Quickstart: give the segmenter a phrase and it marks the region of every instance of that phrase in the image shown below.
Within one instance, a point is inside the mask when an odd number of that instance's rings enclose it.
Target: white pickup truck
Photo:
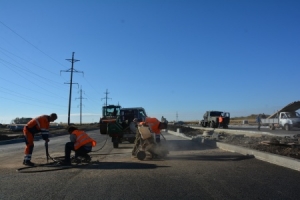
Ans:
[[[270,129],[273,130],[276,128],[280,128],[284,129],[288,131],[294,129],[292,128],[296,127],[300,128],[300,115],[298,112],[294,111],[290,112],[281,112],[277,113],[277,116],[273,118],[261,119],[261,123],[264,124],[268,124]]]

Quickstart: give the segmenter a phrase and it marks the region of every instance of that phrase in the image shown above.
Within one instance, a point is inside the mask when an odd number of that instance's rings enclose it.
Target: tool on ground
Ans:
[[[48,146],[48,141],[45,141],[45,148],[46,152],[47,164],[49,159]]]

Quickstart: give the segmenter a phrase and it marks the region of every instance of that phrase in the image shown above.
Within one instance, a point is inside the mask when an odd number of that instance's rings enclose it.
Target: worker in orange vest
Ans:
[[[139,126],[140,125],[150,126],[149,127],[151,131],[151,132],[155,133],[155,139],[156,143],[160,143],[160,138],[161,130],[167,128],[167,123],[163,122],[161,122],[156,118],[146,117],[145,121],[141,122],[139,122]],[[132,155],[135,156],[136,151],[140,143],[140,135],[139,133],[136,135],[135,144],[132,151]]]
[[[34,145],[34,135],[41,132],[42,138],[45,142],[49,142],[49,130],[50,122],[54,122],[57,118],[57,114],[53,113],[50,115],[44,115],[34,118],[27,123],[25,127],[24,125],[23,132],[24,136],[26,145],[25,150],[25,156],[23,162],[24,165],[30,166],[34,166],[34,163],[31,162],[31,159],[33,151]]]
[[[68,131],[70,135],[70,142],[67,142],[65,145],[65,159],[63,162],[64,165],[71,165],[71,161],[70,157],[72,149],[74,152],[75,150],[75,159],[79,157],[80,156],[91,159],[90,158],[88,154],[90,151],[91,153],[92,147],[96,146],[96,142],[94,139],[90,138],[86,132],[82,130],[78,130],[76,127],[72,126],[68,128]]]
[[[155,133],[155,139],[156,143],[160,143],[160,137],[161,131],[162,129],[166,129],[167,128],[167,124],[163,122],[161,122],[156,118],[154,118],[146,117],[145,121],[140,123],[141,124],[149,126],[150,130],[154,133]]]
[[[223,119],[222,115],[220,115],[218,120],[219,122],[219,126],[218,127],[220,128],[222,124],[223,120]]]

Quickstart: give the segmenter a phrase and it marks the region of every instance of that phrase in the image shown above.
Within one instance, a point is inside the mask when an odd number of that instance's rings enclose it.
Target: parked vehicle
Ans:
[[[295,112],[282,112],[278,113],[278,116],[274,118],[262,119],[261,118],[261,123],[264,124],[268,124],[270,129],[270,130],[274,130],[276,128],[281,128],[288,131],[294,129],[292,128],[296,127],[300,128],[300,115],[299,113],[294,111]]]
[[[296,101],[287,105],[273,114],[268,117],[269,118],[263,119],[262,117],[261,122],[261,124],[264,124],[269,126],[270,130],[274,130],[276,128],[281,128],[288,131],[294,129],[292,128],[296,127],[300,128],[300,116],[298,112],[296,112],[300,107],[300,101]]]
[[[203,114],[203,118],[200,122],[200,124],[202,127],[221,128],[228,128],[228,126],[230,122],[230,114],[229,112],[215,111],[206,111],[204,115]],[[219,117],[222,116],[222,122],[220,125],[219,121]]]

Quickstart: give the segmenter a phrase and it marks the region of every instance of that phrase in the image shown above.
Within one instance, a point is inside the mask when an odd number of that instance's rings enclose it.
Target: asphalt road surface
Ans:
[[[93,162],[86,166],[67,168],[63,169],[58,167],[41,167],[33,168],[33,171],[27,170],[22,173],[15,171],[22,166],[24,144],[20,143],[5,145],[0,145],[0,199],[110,199],[218,199],[298,199],[300,195],[299,185],[300,173],[296,171],[271,164],[246,156],[221,150],[166,133],[164,133],[170,153],[165,160],[148,160],[141,161],[131,157],[132,144],[126,143],[120,144],[120,148],[114,149],[110,140],[106,142],[107,136],[99,134],[99,130],[87,132],[99,142],[91,154]],[[52,157],[63,157],[64,145],[68,140],[68,136],[50,137],[49,152]],[[43,141],[36,141],[32,161],[38,163],[46,163],[45,152]]]

